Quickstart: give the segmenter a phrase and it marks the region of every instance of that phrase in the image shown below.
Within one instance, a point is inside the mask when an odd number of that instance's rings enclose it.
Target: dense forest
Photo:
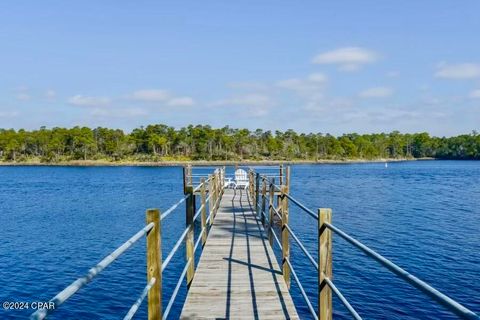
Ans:
[[[454,137],[432,137],[427,133],[403,134],[397,131],[389,133],[365,134],[346,134],[336,137],[329,134],[316,133],[300,134],[292,130],[271,132],[258,129],[254,131],[226,127],[219,129],[200,125],[177,129],[164,125],[150,125],[134,129],[130,134],[118,129],[78,127],[48,129],[44,127],[32,131],[7,129],[0,129],[0,160],[7,162],[39,161],[48,163],[75,160],[140,161],[195,160],[307,160],[330,159],[339,160],[348,159],[411,158],[430,157],[444,159],[480,159],[480,136],[475,132]]]

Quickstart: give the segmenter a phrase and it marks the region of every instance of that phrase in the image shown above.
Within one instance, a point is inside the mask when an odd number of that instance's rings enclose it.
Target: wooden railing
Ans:
[[[44,309],[39,309],[30,316],[31,319],[43,319],[53,312],[85,285],[91,281],[102,271],[146,235],[146,246],[147,284],[124,318],[126,320],[132,319],[143,301],[148,295],[148,320],[154,320],[167,319],[183,281],[186,277],[187,288],[191,284],[195,271],[195,253],[200,245],[204,246],[208,235],[209,229],[215,218],[223,193],[225,173],[225,168],[218,168],[210,175],[192,174],[192,167],[185,167],[184,172],[184,192],[185,196],[163,213],[158,209],[147,209],[146,214],[146,226],[139,231],[124,243],[88,271],[86,275],[77,279],[49,301],[54,304],[54,308]],[[186,227],[166,258],[162,262],[162,222],[185,201]],[[178,281],[166,307],[162,307],[162,275],[184,242],[186,249],[186,262]],[[200,217],[201,229],[194,243],[194,222]],[[200,197],[200,207],[196,209],[196,197]],[[199,182],[195,182],[196,178]]]
[[[290,194],[290,167],[280,166],[279,172],[277,168],[265,173],[256,172],[256,168],[251,168],[249,172],[249,194],[261,221],[267,231],[269,242],[273,247],[274,241],[282,251],[282,268],[285,281],[290,290],[290,278],[293,277],[305,301],[310,312],[315,319],[326,320],[331,320],[333,315],[332,298],[332,292],[336,295],[354,319],[362,319],[349,302],[335,285],[333,281],[332,264],[333,253],[332,248],[332,234],[336,234],[391,271],[399,277],[447,308],[463,319],[480,319],[478,315],[403,269],[332,224],[332,210],[328,208],[320,208],[315,212],[309,209]],[[294,240],[318,273],[318,308],[314,308],[301,283],[290,260],[290,237]],[[289,225],[289,203],[292,203],[317,221],[318,227],[318,258],[315,260]],[[276,216],[281,224],[281,240],[276,236],[274,228]],[[279,178],[280,184],[275,184],[275,178]]]

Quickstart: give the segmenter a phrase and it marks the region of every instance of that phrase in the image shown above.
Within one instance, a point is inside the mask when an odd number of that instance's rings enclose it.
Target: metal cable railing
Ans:
[[[469,319],[479,319],[479,316],[473,312],[457,302],[416,277],[392,262],[368,247],[344,232],[340,229],[329,223],[325,223],[326,227],[328,228],[353,245],[361,250],[404,280],[408,282],[442,304],[462,318]]]
[[[294,268],[291,263],[289,259],[285,259],[285,260],[289,267],[295,281],[299,289],[301,294],[307,305],[309,311],[316,320],[318,317],[308,296],[296,273]],[[272,226],[267,227],[271,229],[270,233],[280,249],[283,250],[281,243]],[[281,215],[278,211],[273,205],[269,204],[269,209],[272,209],[276,216],[281,219]],[[307,257],[311,258],[311,256],[300,241],[295,235],[294,237],[305,251]],[[262,209],[261,214],[266,218],[265,212]],[[288,226],[288,225],[284,225],[290,229],[289,232],[291,235],[293,232]],[[316,262],[313,260],[314,264]],[[318,263],[317,268],[318,270]]]
[[[176,285],[163,314],[163,319],[167,319],[181,287],[183,281],[187,275],[189,269],[194,262],[194,254],[202,241],[204,233],[208,232],[208,227],[209,223],[215,214],[216,210],[221,199],[221,192],[217,195],[214,203],[212,205],[212,199],[214,190],[208,190],[209,194],[207,198],[205,194],[207,182],[211,182],[211,178],[207,179],[203,179],[198,187],[192,188],[192,192],[189,196],[193,196],[194,192],[202,191],[201,196],[205,197],[202,202],[199,208],[197,209],[192,218],[191,224],[187,226],[167,256],[162,265],[162,272],[165,270],[182,244],[187,238],[190,232],[192,232],[192,227],[194,223],[203,212],[206,212],[206,205],[209,204],[209,215],[205,219],[205,225],[202,225],[201,232],[197,235],[197,239],[193,247],[193,251],[189,257],[177,281]]]
[[[285,260],[289,267],[296,283],[300,291],[302,296],[306,303],[309,310],[309,311],[315,319],[319,319],[318,318],[305,290],[298,277],[289,259]],[[280,249],[280,250],[284,250],[278,237],[275,232],[271,226],[268,227],[271,228],[270,233]],[[269,208],[272,208],[276,215],[281,218],[281,217],[278,211],[276,210],[274,206],[269,206]],[[261,211],[261,214],[265,216],[265,212]],[[311,257],[310,253],[307,255]],[[303,243],[302,246],[303,248]],[[317,268],[318,270],[318,265]]]
[[[307,304],[307,306],[310,312],[315,319],[318,319],[318,316],[316,314],[316,312],[313,307],[298,277],[293,266],[292,265],[289,259],[285,259],[286,263],[287,263],[300,291],[302,296]]]
[[[96,276],[113,262],[146,234],[155,226],[152,222],[139,231],[96,265],[88,271],[87,275],[79,278],[73,282],[50,300],[49,301],[54,303],[55,307],[54,309],[39,309],[31,315],[31,319],[43,319],[51,312],[56,309],[85,285],[92,281]]]
[[[354,318],[354,319],[358,320],[362,320],[362,319],[348,301],[334,284],[329,277],[325,277],[325,281],[327,284],[337,296],[347,309]]]
[[[423,281],[412,275],[392,262],[344,232],[340,229],[327,221],[321,222],[325,227],[319,229],[321,234],[327,228],[356,247],[406,281],[449,309],[462,318],[467,319],[480,319],[480,317],[472,311],[432,287]],[[299,238],[291,228],[288,223],[284,224],[282,217],[282,212],[277,209],[270,198],[275,193],[265,193],[266,187],[262,188],[261,203],[258,189],[256,192],[255,200],[256,208],[261,208],[260,213],[264,219],[268,219],[264,207],[267,196],[269,199],[269,203],[268,207],[276,216],[282,220],[282,228],[286,229],[316,270],[319,270],[319,265],[308,251]],[[257,181],[256,188],[259,188],[258,178],[262,180],[264,184],[268,182],[269,190],[280,191],[278,201],[284,197],[290,201],[303,211],[318,221],[320,215],[315,213],[289,194],[284,192],[282,186],[276,185],[275,180],[267,175],[257,174]],[[332,280],[321,271],[325,283],[339,299],[355,320],[362,319],[338,288],[335,285]],[[284,261],[288,266],[307,304],[309,310],[316,319],[317,316],[305,292],[289,259],[284,257]],[[268,234],[272,234],[279,247],[283,250],[281,243],[273,230]],[[253,182],[251,182],[252,187],[255,188]],[[272,228],[271,221],[269,227]]]
[[[188,200],[187,206],[194,206],[195,198],[194,193],[201,190],[202,200],[202,204],[193,217],[191,222],[182,233],[162,264],[161,263],[161,257],[159,257],[161,266],[159,275],[159,279],[155,277],[150,277],[148,282],[137,299],[130,308],[124,318],[124,320],[131,320],[146,297],[154,286],[161,285],[161,275],[167,267],[178,250],[186,239],[190,232],[193,232],[193,223],[199,217],[202,212],[206,212],[206,206],[208,202],[210,208],[208,217],[202,218],[202,228],[195,243],[193,253],[195,252],[201,242],[203,236],[208,230],[208,222],[212,221],[221,199],[223,193],[222,189],[223,185],[220,185],[224,175],[224,171],[216,169],[215,174],[206,179],[202,179],[199,185],[194,188],[192,187],[190,192],[160,215],[158,209],[147,210],[147,221],[150,219],[149,213],[155,221],[150,222],[144,227],[101,261],[94,267],[90,269],[86,275],[77,279],[50,300],[54,305],[54,309],[40,309],[36,311],[31,315],[30,319],[43,319],[62,304],[84,286],[90,282],[101,272],[145,235],[149,235],[154,229],[159,228],[156,232],[160,237],[160,222],[165,219],[173,212],[184,202]],[[194,263],[194,256],[192,255],[188,260],[182,272],[163,315],[163,319],[166,319],[178,294],[181,284],[187,273]],[[207,183],[209,184],[208,193],[208,197],[206,197],[206,187]],[[212,204],[211,198],[215,193],[215,202]],[[152,252],[153,255],[158,256],[158,252]],[[212,183],[213,176],[217,181]],[[147,241],[147,251],[150,253],[148,246]],[[158,302],[161,303],[161,296]]]
[[[145,298],[149,291],[155,283],[156,282],[156,278],[152,277],[148,284],[145,287],[140,296],[131,307],[128,312],[123,319],[124,320],[131,320],[135,314]]]
[[[189,267],[192,262],[192,258],[190,258],[186,264],[181,274],[170,299],[165,310],[163,314],[163,319],[167,319],[174,302],[177,296],[182,283],[185,277]]]

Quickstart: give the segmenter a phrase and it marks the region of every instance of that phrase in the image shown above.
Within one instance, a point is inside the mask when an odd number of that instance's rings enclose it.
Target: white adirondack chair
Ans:
[[[235,182],[234,180],[235,185],[235,189],[246,189],[249,183],[249,181],[248,176],[246,171],[242,169],[237,169],[235,172]]]

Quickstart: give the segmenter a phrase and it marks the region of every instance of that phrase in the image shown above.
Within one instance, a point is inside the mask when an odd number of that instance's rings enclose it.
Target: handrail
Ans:
[[[459,316],[466,319],[480,319],[480,317],[475,313],[434,288],[406,271],[341,230],[327,221],[321,221],[325,226],[361,250],[369,256],[409,283],[449,309]],[[282,193],[278,195],[279,203],[281,198],[285,197],[306,213],[318,221],[319,215],[309,209],[303,204],[292,196],[288,192],[284,192],[283,185],[279,186],[275,184],[274,179],[265,174],[257,173],[257,181],[256,188],[252,181],[251,186],[256,193],[256,198],[252,197],[255,201],[257,210],[261,207],[260,214],[265,218],[267,218],[265,203],[268,193],[269,202],[268,208],[281,219],[282,217],[270,198],[273,194],[272,191],[265,193],[265,186],[261,196],[263,197],[262,204],[260,204],[258,178],[261,178],[264,183],[268,183],[269,187]],[[329,277],[323,276],[326,283],[334,293],[338,296],[340,300],[355,319],[362,319],[336,286]],[[285,223],[282,221],[282,227],[286,229],[312,264],[319,271],[319,265],[305,247],[301,241],[288,224],[288,215]],[[284,256],[284,263],[287,263],[290,270],[300,288],[303,296],[309,305],[308,298],[304,293],[303,289],[293,268],[289,259]],[[281,250],[283,249],[281,243],[273,229],[271,233]],[[312,310],[314,310],[309,308],[312,313],[316,317]]]
[[[187,227],[181,235],[170,252],[169,253],[167,257],[162,264],[162,266],[161,271],[163,272],[166,268],[177,251],[183,242],[183,241],[186,237],[189,231],[189,227]]]
[[[337,296],[347,309],[353,317],[357,320],[363,320],[360,316],[343,295],[340,291],[331,280],[327,277],[325,277],[325,281],[327,284]]]
[[[182,282],[186,275],[187,271],[189,267],[192,262],[192,259],[189,259],[184,268],[181,274],[173,292],[171,297],[170,298],[166,308],[163,314],[163,319],[166,320],[170,312],[172,306],[174,302],[180,288]]]
[[[293,231],[288,224],[285,226],[288,231],[289,231],[290,235],[292,235],[293,239],[294,239],[305,254],[317,271],[318,269],[318,263],[314,260],[312,256],[304,246]]]
[[[316,320],[318,320],[318,317],[301,283],[289,259],[286,259],[286,263],[287,263],[294,278],[299,288],[302,295],[302,296],[307,304],[308,308],[310,312]]]
[[[190,197],[190,194],[188,194],[176,203],[173,205],[168,209],[161,215],[160,220],[162,221],[170,214],[182,203]]]
[[[97,264],[95,267],[91,268],[85,276],[77,279],[59,293],[49,301],[55,303],[55,309],[39,309],[31,315],[31,319],[44,319],[52,310],[56,310],[58,307],[94,278],[134,244],[155,226],[153,222],[143,228]]]
[[[123,319],[124,320],[131,320],[137,311],[139,307],[142,303],[149,291],[155,283],[156,282],[156,278],[152,277],[148,284],[145,287],[142,292],[140,296],[131,307],[128,312]]]
[[[164,271],[178,250],[188,234],[189,230],[189,227],[186,227],[172,249],[167,256],[162,265],[162,272]],[[194,219],[193,217],[194,222],[198,217],[203,209],[203,205],[202,204],[195,214]],[[210,202],[211,194],[206,198],[206,203]],[[187,195],[187,196],[183,198],[183,201],[189,197],[191,195]]]
[[[297,200],[290,195],[289,194],[285,194],[286,197],[294,203],[308,214],[314,218],[318,220],[318,215],[316,214],[312,211],[306,207]]]
[[[188,236],[193,230],[192,226],[203,211],[205,211],[208,202],[210,208],[208,217],[205,220],[205,226],[202,221],[202,228],[193,246],[193,252],[189,253],[188,244],[187,245],[187,262],[184,267],[173,292],[163,313],[163,319],[167,319],[181,286],[183,280],[187,277],[187,285],[191,280],[190,276],[187,276],[190,269],[195,268],[194,263],[195,253],[201,242],[205,232],[207,232],[209,223],[214,218],[211,216],[215,214],[223,192],[217,193],[218,191],[222,191],[223,185],[216,185],[221,189],[214,189],[209,191],[208,197],[205,196],[205,187],[207,182],[212,182],[212,177],[207,178],[209,179],[202,179],[201,183],[193,189],[192,187],[184,199],[186,200],[189,196],[193,196],[195,192],[201,191],[202,197],[206,197],[202,201],[202,203],[193,215],[194,216],[186,220],[191,222],[185,229],[166,258],[162,265],[161,271],[163,272],[169,264],[176,253],[184,241],[189,241]],[[218,169],[214,171],[218,178],[218,183],[220,183],[223,171]],[[187,206],[191,206],[190,209],[194,207],[195,197]],[[212,205],[213,194],[215,194],[215,201]]]
[[[445,306],[460,316],[466,319],[479,319],[479,316],[470,310],[421,280],[400,267],[376,252],[331,224],[326,222],[324,225],[347,241],[364,252],[369,256],[373,258],[391,271],[399,276],[404,280],[408,282]]]
[[[215,215],[223,194],[223,187],[224,169],[218,169],[206,179],[202,178],[200,183],[193,189],[192,184],[192,176],[190,176],[190,185],[186,190],[185,169],[184,173],[184,188],[185,196],[178,201],[160,215],[158,209],[147,210],[147,225],[120,246],[88,271],[87,275],[74,281],[49,301],[54,305],[54,309],[40,309],[31,314],[31,319],[43,319],[49,314],[96,277],[102,271],[145,235],[147,235],[147,274],[148,282],[137,299],[130,308],[124,319],[129,320],[134,316],[147,294],[149,298],[149,316],[157,317],[161,311],[162,296],[161,298],[162,274],[169,264],[184,240],[187,240],[187,262],[168,304],[165,312],[164,319],[167,317],[180,288],[182,280],[187,276],[187,283],[191,282],[193,278],[195,260],[194,253],[202,239],[206,241],[205,232],[208,232],[208,222],[213,220],[212,214]],[[187,226],[162,264],[161,253],[161,221],[165,219],[183,203],[187,201]],[[205,207],[208,202],[210,206],[208,218],[202,216],[202,229],[195,244],[193,254],[188,254],[193,246],[194,230],[194,222],[202,212],[206,212]],[[192,218],[191,214],[195,205],[195,192],[201,189],[202,204]],[[206,185],[207,181],[213,189],[208,189],[208,197],[206,197]],[[211,200],[214,194],[216,202],[212,205]],[[154,310],[154,314],[150,315],[150,309]],[[149,296],[153,287],[155,292]],[[215,182],[211,184],[215,176]],[[155,232],[150,233],[154,228]]]

